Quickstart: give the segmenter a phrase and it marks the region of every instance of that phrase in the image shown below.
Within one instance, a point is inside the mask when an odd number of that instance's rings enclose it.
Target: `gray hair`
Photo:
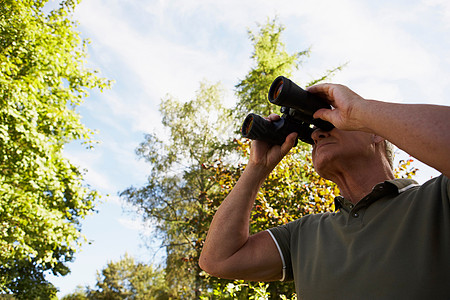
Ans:
[[[393,171],[394,168],[394,145],[390,142],[387,140],[385,140],[385,154],[390,166]]]

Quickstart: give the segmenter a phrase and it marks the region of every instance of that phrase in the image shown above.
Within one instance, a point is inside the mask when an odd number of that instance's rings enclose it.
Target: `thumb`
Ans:
[[[313,118],[320,119],[327,121],[331,123],[332,114],[332,110],[330,109],[323,108],[318,110],[314,113]]]
[[[285,141],[281,146],[281,152],[283,156],[286,155],[295,144],[298,135],[295,131],[287,136]]]

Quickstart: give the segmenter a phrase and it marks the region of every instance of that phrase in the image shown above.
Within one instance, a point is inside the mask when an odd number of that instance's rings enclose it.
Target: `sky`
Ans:
[[[128,253],[140,261],[157,264],[162,262],[164,250],[159,249],[158,244],[144,242],[155,234],[151,224],[144,224],[122,203],[118,193],[131,186],[139,187],[145,184],[149,168],[144,161],[138,159],[134,152],[146,133],[162,133],[161,117],[158,110],[160,100],[170,95],[182,101],[192,100],[202,81],[221,82],[226,90],[226,102],[230,104],[235,102],[234,87],[248,72],[253,65],[251,58],[253,48],[248,36],[248,29],[257,33],[258,25],[276,17],[284,25],[283,40],[289,53],[311,49],[311,53],[291,78],[301,86],[325,73],[329,69],[345,64],[345,68],[329,81],[347,85],[363,97],[392,102],[450,104],[450,2],[446,0],[339,0],[287,0],[283,1],[255,0],[133,0],[83,0],[74,13],[82,36],[91,40],[88,62],[90,66],[101,71],[101,75],[115,81],[112,89],[102,92],[94,91],[78,111],[88,127],[97,131],[95,138],[99,142],[92,151],[77,143],[68,145],[64,153],[75,164],[86,170],[85,182],[103,195],[96,212],[83,221],[83,233],[91,243],[84,245],[73,263],[69,263],[72,273],[64,277],[47,276],[60,291],[59,296],[72,292],[78,286],[95,285],[96,271],[104,268],[109,261],[116,261]],[[421,182],[439,174],[434,170],[416,162],[420,170],[417,180]],[[399,151],[397,160],[409,156]]]

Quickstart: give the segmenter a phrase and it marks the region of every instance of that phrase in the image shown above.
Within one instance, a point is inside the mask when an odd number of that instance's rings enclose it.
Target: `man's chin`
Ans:
[[[313,165],[316,172],[320,176],[328,180],[331,180],[330,176],[329,167],[329,161],[328,163],[324,161],[318,162],[314,162],[313,160]]]

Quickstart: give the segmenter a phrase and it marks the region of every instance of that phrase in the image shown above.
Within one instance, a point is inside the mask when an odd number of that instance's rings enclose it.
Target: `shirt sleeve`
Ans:
[[[444,183],[446,187],[447,195],[448,199],[450,199],[450,182],[449,178],[443,175],[442,175]]]
[[[282,272],[282,277],[281,281],[293,281],[293,273],[290,247],[291,233],[287,225],[283,225],[281,226],[272,228],[267,230],[274,241],[276,245],[280,255],[282,262],[283,267]]]

